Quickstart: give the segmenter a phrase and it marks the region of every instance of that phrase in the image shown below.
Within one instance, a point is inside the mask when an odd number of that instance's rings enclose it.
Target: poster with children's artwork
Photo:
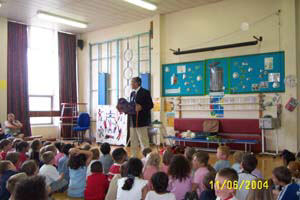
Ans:
[[[97,120],[96,126],[97,128],[96,141],[102,143],[106,142],[113,145],[126,145],[127,139],[127,115],[123,113],[119,113],[117,109],[113,106],[107,105],[99,105],[98,107]]]

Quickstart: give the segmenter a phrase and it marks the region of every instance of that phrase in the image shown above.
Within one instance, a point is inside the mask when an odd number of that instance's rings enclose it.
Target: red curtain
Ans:
[[[28,45],[27,40],[27,27],[26,25],[10,22],[8,22],[8,38],[7,61],[7,100],[8,104],[7,111],[9,113],[14,113],[16,117],[23,125],[22,133],[26,136],[31,136],[31,132],[29,116],[29,107],[28,84],[28,80],[27,49]]]
[[[60,103],[77,103],[77,89],[76,80],[77,82],[76,75],[76,36],[74,35],[58,32],[58,47],[59,59],[60,79],[59,77],[60,83]],[[61,133],[63,138],[69,138],[71,135],[71,126],[62,126]],[[64,112],[65,116],[72,116],[72,109],[67,109],[65,113]],[[62,123],[72,123],[72,121],[64,119]]]

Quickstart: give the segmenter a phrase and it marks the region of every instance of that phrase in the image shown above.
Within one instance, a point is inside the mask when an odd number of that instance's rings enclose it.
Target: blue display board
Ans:
[[[107,105],[108,101],[107,95],[108,97],[107,89],[108,83],[107,85],[108,79],[108,73],[98,73],[98,105]]]
[[[248,93],[271,92],[285,92],[284,76],[284,52],[277,52],[275,53],[269,53],[254,55],[242,56],[230,58],[230,83],[231,93]]]
[[[206,81],[205,94],[208,94],[212,92],[220,92],[229,93],[229,59],[227,58],[222,58],[218,59],[210,59],[205,61],[206,63]],[[213,78],[217,80],[214,82],[218,82],[218,81],[222,84],[222,88],[220,88],[220,91],[211,91],[211,82]],[[218,77],[218,75],[222,74],[222,78]],[[217,75],[216,76],[215,78],[213,74]]]
[[[163,89],[163,96],[198,96],[212,93],[213,92],[223,92],[226,94],[231,94],[273,92],[285,92],[285,87],[284,80],[285,76],[284,59],[284,52],[274,52],[268,53],[223,58],[211,59],[203,61],[191,62],[186,63],[166,64],[162,67],[163,73],[162,83]]]
[[[198,62],[181,63],[175,64],[171,64],[163,65],[162,69],[163,71],[163,96],[196,96],[205,94],[205,61],[200,61]]]

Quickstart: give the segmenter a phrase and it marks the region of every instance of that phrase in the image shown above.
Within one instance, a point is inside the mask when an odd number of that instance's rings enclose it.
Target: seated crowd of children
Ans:
[[[254,155],[237,151],[233,155],[235,163],[231,164],[229,160],[230,152],[228,146],[220,146],[217,150],[217,161],[212,167],[209,163],[209,153],[186,147],[184,154],[174,152],[171,148],[165,149],[162,154],[152,151],[149,147],[143,150],[144,159],[129,157],[124,148],[116,148],[112,152],[109,144],[105,143],[100,146],[86,144],[80,145],[58,142],[42,142],[38,140],[27,142],[20,139],[9,138],[0,141],[1,156],[0,167],[0,200],[26,200],[30,199],[39,200],[49,200],[53,193],[65,192],[69,197],[82,198],[89,200],[139,200],[143,199],[150,200],[178,200],[189,199],[212,200],[258,200],[262,199],[266,200],[273,199],[284,200],[299,199],[300,187],[300,164],[293,153],[286,150],[282,154],[283,166],[274,168],[269,180],[264,179],[257,166],[258,162]]]

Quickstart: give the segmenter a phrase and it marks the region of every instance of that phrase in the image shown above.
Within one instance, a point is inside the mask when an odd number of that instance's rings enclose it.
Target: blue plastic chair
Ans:
[[[90,117],[88,113],[80,113],[80,114],[77,120],[77,126],[73,127],[73,131],[76,132],[78,132],[82,136],[81,138],[83,142],[84,138],[84,135],[86,131],[90,129]],[[79,141],[79,136],[78,139]]]

